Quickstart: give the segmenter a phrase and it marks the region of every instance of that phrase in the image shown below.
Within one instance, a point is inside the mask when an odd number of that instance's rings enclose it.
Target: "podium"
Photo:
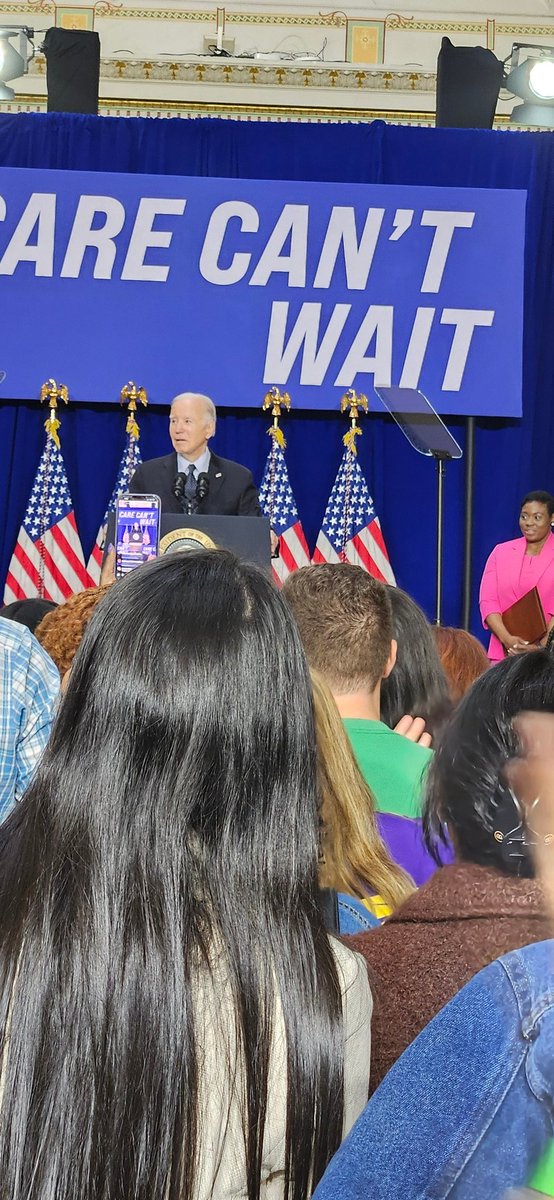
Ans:
[[[224,548],[232,552],[243,561],[253,563],[268,571],[270,567],[271,552],[269,519],[255,516],[232,516],[168,514],[161,515],[160,555],[177,551],[187,551],[208,548]],[[110,513],[107,524],[106,547],[115,542],[115,513]]]

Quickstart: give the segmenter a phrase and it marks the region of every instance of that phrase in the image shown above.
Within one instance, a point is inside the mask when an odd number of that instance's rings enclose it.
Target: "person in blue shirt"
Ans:
[[[56,666],[27,627],[0,616],[0,821],[4,818],[25,792],[47,743],[60,690],[60,678]]]
[[[312,1200],[507,1200],[508,1189],[526,1186],[554,1134],[554,941],[546,941],[512,952],[485,968],[434,1018],[391,1069],[330,1164]]]

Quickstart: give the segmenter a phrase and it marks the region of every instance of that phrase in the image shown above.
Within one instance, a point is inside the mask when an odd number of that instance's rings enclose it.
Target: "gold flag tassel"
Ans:
[[[362,430],[358,424],[358,416],[360,408],[366,415],[368,411],[368,398],[363,394],[358,394],[353,389],[349,389],[341,399],[341,414],[349,408],[350,422],[350,428],[343,437],[343,443],[347,450],[356,456],[357,454],[356,438],[362,435]]]
[[[142,387],[138,387],[133,381],[129,381],[122,389],[120,395],[120,403],[127,406],[128,413],[127,414],[126,433],[137,441],[140,439],[140,431],[136,417],[137,407],[137,402],[146,407],[148,403],[146,390]]]
[[[287,392],[281,393],[277,387],[273,385],[264,398],[262,407],[264,412],[271,408],[272,412],[273,422],[267,431],[268,435],[272,438],[273,444],[278,446],[283,451],[286,446],[286,440],[279,424],[282,406],[289,412],[291,407],[291,400],[290,396]]]
[[[63,401],[67,406],[69,397],[66,385],[62,384],[58,385],[55,380],[51,378],[43,384],[40,393],[40,403],[48,402],[49,411],[49,415],[44,424],[47,436],[53,441],[57,449],[60,450],[60,443],[58,431],[61,423],[57,416],[58,401]]]

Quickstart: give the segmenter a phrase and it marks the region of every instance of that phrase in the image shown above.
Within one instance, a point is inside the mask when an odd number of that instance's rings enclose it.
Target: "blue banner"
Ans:
[[[146,388],[151,402],[165,404],[180,391],[208,392],[217,405],[257,406],[273,383],[290,392],[296,408],[331,409],[349,386],[366,393],[377,408],[373,385],[419,387],[441,414],[521,416],[525,191],[151,176],[0,168],[0,398],[33,399],[48,376],[65,382],[74,401],[114,401],[129,377]]]

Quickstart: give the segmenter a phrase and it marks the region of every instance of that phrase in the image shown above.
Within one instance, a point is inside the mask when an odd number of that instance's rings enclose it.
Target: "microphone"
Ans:
[[[184,472],[179,472],[176,476],[173,484],[172,489],[174,495],[178,501],[184,513],[188,504],[184,492],[186,480],[186,476]]]
[[[198,475],[196,491],[196,501],[198,505],[203,502],[209,494],[210,484],[209,475],[205,472],[203,472]]]

